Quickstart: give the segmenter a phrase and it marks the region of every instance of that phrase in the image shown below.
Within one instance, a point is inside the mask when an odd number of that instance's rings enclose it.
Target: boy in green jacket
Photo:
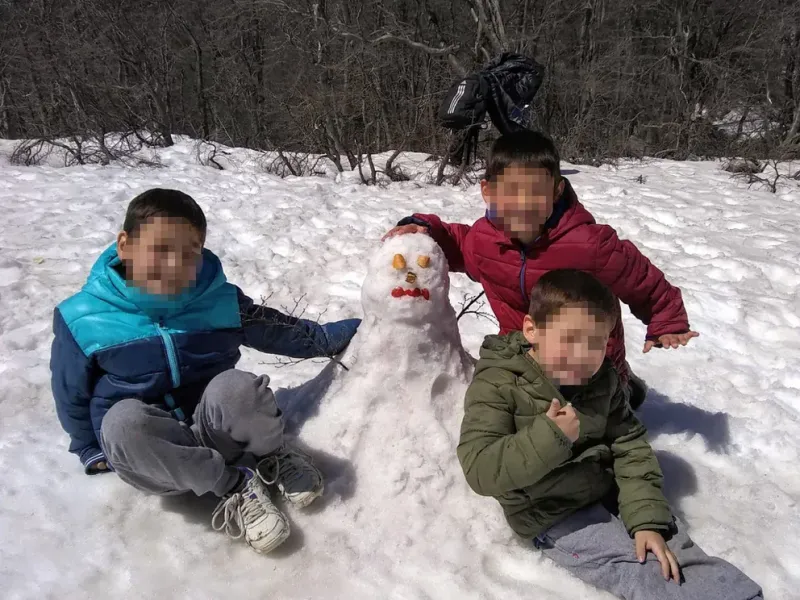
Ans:
[[[498,499],[513,530],[581,579],[625,599],[748,600],[763,597],[759,586],[731,564],[705,554],[685,533],[685,526],[673,516],[662,491],[662,472],[646,437],[646,430],[631,411],[618,377],[605,352],[608,337],[619,316],[612,293],[591,275],[577,270],[557,270],[543,275],[532,291],[529,311],[519,332],[485,338],[472,384],[467,392],[458,456],[470,487],[477,493]]]

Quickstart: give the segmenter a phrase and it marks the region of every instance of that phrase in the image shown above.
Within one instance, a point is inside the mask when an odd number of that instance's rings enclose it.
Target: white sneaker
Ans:
[[[313,464],[311,457],[298,450],[285,446],[279,450],[261,460],[257,466],[258,473],[264,483],[268,485],[277,485],[279,490],[289,502],[300,508],[307,507],[323,494],[324,488],[322,474]]]
[[[258,476],[250,469],[242,468],[246,481],[243,489],[233,493],[222,499],[215,509],[212,516],[212,527],[218,531],[224,530],[229,537],[238,539],[244,536],[249,546],[259,553],[268,553],[282,544],[290,536],[290,527],[286,518],[272,502],[267,488]]]

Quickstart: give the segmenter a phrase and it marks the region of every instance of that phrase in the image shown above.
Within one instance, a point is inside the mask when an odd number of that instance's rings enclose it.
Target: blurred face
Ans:
[[[521,165],[510,165],[492,181],[481,180],[481,189],[484,200],[488,206],[493,222],[510,237],[528,244],[537,238],[545,222],[552,212],[554,201],[562,193],[565,184],[561,180],[557,185],[554,177],[545,168],[534,168]]]
[[[151,294],[165,296],[175,296],[194,285],[201,260],[203,241],[200,232],[186,220],[167,217],[155,217],[139,227],[138,231],[132,237],[123,231],[118,236],[117,247],[118,255],[125,265],[127,281],[142,291]]]
[[[573,305],[563,307],[559,312],[552,316],[542,328],[538,327],[528,315],[524,318],[523,331],[527,341],[533,345],[531,353],[549,379],[559,385],[584,385],[598,371],[603,362],[610,333],[612,327],[606,320],[594,317],[585,306]]]

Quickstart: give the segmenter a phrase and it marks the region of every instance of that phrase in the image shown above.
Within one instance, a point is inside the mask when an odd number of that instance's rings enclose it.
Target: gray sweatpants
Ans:
[[[645,564],[640,564],[636,558],[634,541],[628,534],[620,519],[612,515],[599,503],[586,508],[559,522],[534,540],[534,545],[555,562],[585,582],[610,592],[626,600],[750,600],[763,597],[760,587],[735,567],[722,559],[711,557],[693,543],[685,532],[685,525],[677,519],[678,532],[668,542],[668,546],[678,560],[684,580],[679,587],[673,580],[666,581],[663,577],[658,559],[649,552]]]
[[[232,465],[248,453],[257,457],[266,455],[280,448],[283,442],[283,426],[281,414],[269,385],[269,378],[237,370],[230,370],[220,374],[209,383],[194,414],[192,427],[175,419],[170,413],[135,399],[126,399],[116,402],[102,420],[100,442],[108,461],[123,481],[145,492],[163,495],[191,492],[200,495],[211,492],[220,497],[225,495],[239,479],[239,471]]]

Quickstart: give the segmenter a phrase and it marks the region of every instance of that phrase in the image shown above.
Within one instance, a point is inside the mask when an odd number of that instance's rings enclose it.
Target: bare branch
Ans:
[[[371,43],[376,44],[389,41],[399,42],[432,55],[446,55],[456,52],[460,48],[460,44],[454,44],[449,46],[436,48],[428,44],[416,41],[407,38],[386,33],[372,40]]]
[[[337,356],[325,354],[325,349],[319,346],[316,339],[308,333],[307,328],[296,325],[285,325],[285,327],[294,328],[302,332],[303,339],[310,341],[315,349],[320,353],[318,357],[308,358],[277,357],[270,364],[280,367],[295,365],[310,360],[325,359],[336,364],[346,371],[350,370],[345,364],[341,362]],[[299,298],[294,299],[294,305],[290,308],[283,306],[281,308],[285,314],[295,319],[303,319],[307,305],[301,309],[300,306],[305,300],[306,294],[302,294]],[[269,308],[266,303],[272,296],[272,294],[266,297],[262,296],[261,301],[255,312],[257,316],[260,308],[264,312]],[[259,321],[260,319],[251,315],[242,315],[243,324],[252,324]],[[324,310],[313,323],[320,324],[318,319],[324,316],[325,312]]]

